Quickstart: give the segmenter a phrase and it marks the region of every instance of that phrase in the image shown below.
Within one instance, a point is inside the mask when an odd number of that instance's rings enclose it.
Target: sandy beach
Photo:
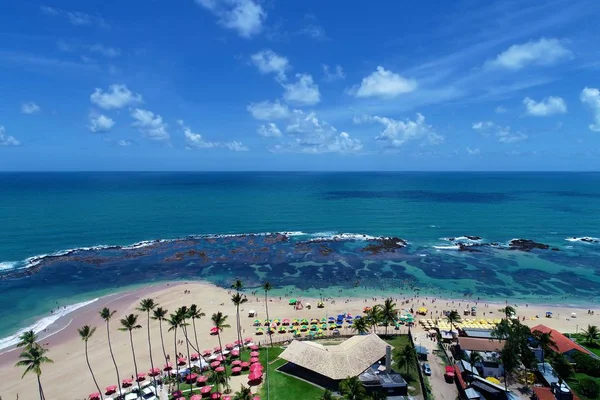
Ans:
[[[232,291],[202,282],[176,283],[156,285],[104,297],[95,302],[61,318],[46,331],[40,334],[41,341],[50,349],[48,355],[55,363],[43,366],[42,382],[47,399],[83,399],[96,390],[86,365],[83,344],[76,329],[87,324],[98,328],[88,345],[91,365],[101,388],[117,383],[114,368],[109,354],[105,324],[97,312],[105,306],[118,311],[111,323],[111,340],[122,378],[133,376],[134,370],[128,334],[118,330],[120,318],[130,313],[140,313],[138,322],[144,327],[135,331],[133,335],[139,371],[147,372],[150,368],[146,326],[146,315],[135,310],[141,299],[151,297],[162,307],[172,312],[179,307],[196,303],[207,316],[196,322],[201,350],[219,345],[217,337],[209,335],[211,313],[220,311],[229,316],[228,321],[231,327],[222,333],[223,345],[236,340],[235,323],[235,308],[230,299]],[[589,315],[587,309],[561,306],[545,306],[517,303],[517,317],[525,318],[524,323],[533,326],[541,323],[563,332],[574,332],[586,328],[588,324],[600,325],[600,314]],[[325,309],[317,309],[315,299],[304,298],[297,292],[290,295],[313,305],[312,309],[295,310],[288,303],[288,298],[270,296],[269,311],[270,318],[320,318],[347,312],[354,315],[361,314],[364,307],[382,303],[384,298],[372,299],[339,297],[327,300]],[[497,310],[505,305],[472,299],[449,300],[405,294],[394,297],[399,308],[416,309],[422,306],[429,308],[428,315],[420,318],[434,318],[447,308],[460,310],[477,305],[480,317],[501,318],[501,313]],[[18,359],[18,351],[6,349],[0,355],[0,396],[4,399],[34,399],[38,396],[34,374],[21,378],[23,370],[14,366]],[[249,301],[242,306],[240,312],[244,337],[254,337],[256,343],[266,343],[267,336],[254,336],[253,318],[248,317],[248,310],[257,310],[259,319],[265,319],[264,291],[260,290],[254,296],[251,291],[245,291]],[[164,362],[160,339],[159,325],[157,321],[151,321],[152,350],[155,366],[162,366]],[[167,353],[173,358],[175,353],[172,333],[164,326],[163,331]],[[238,390],[244,379],[240,378],[231,382],[232,390]],[[291,338],[291,334],[285,335],[276,334],[273,339]],[[544,318],[545,311],[552,311],[555,318]],[[180,346],[177,351],[186,353],[184,346]],[[571,313],[577,313],[577,318],[571,318]],[[418,323],[414,329],[421,329]],[[178,337],[183,338],[180,331]]]

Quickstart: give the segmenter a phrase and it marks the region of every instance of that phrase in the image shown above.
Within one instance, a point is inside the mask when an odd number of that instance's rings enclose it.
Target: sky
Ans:
[[[600,170],[600,8],[595,0],[497,1],[404,1],[352,2],[333,0],[129,0],[120,2],[59,0],[42,1],[23,0],[4,7],[0,17],[0,171],[172,170],[283,170],[385,171],[406,170]]]

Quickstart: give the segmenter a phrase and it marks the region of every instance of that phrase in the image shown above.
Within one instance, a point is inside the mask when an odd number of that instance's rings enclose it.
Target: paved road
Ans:
[[[445,365],[442,360],[432,352],[437,349],[437,342],[434,342],[427,338],[425,333],[421,332],[413,331],[414,335],[415,345],[420,345],[427,348],[429,351],[428,359],[432,372],[431,376],[429,378],[430,384],[432,388],[434,398],[437,400],[455,400],[458,396],[458,391],[455,383],[447,383],[444,378],[445,369]]]

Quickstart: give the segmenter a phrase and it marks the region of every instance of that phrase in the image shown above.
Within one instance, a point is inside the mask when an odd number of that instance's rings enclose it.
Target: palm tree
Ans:
[[[219,392],[219,390],[221,386],[225,386],[227,392],[228,386],[228,379],[225,371],[221,372],[215,371],[213,370],[209,376],[208,381],[216,387],[216,392]]]
[[[154,366],[153,362],[151,341],[150,328],[150,312],[154,310],[157,305],[152,298],[147,298],[140,301],[140,307],[137,308],[137,310],[142,312],[146,312],[147,316],[147,332],[149,352],[150,362],[151,366],[151,370],[154,370]],[[156,386],[156,379],[154,374],[152,374],[152,377],[155,388]]]
[[[180,316],[177,314],[170,314],[170,318],[167,321],[169,326],[168,331],[174,331],[174,342],[175,358],[175,362],[177,374],[178,379],[176,380],[177,390],[179,390],[179,371],[178,361],[177,356],[178,358],[177,341],[177,331],[179,327],[180,323]]]
[[[192,324],[193,328],[196,347],[196,352],[200,353],[195,323],[195,319],[201,319],[201,318],[206,316],[205,312],[200,311],[203,309],[199,308],[198,308],[196,304],[192,304],[189,309],[188,313],[188,317],[192,319]]]
[[[103,398],[101,389],[98,384],[90,364],[88,354],[88,341],[96,331],[96,327],[91,327],[87,325],[82,326],[84,327],[78,328],[78,332],[81,338],[85,344],[85,350],[86,362],[94,383],[97,389],[100,394],[101,398]]]
[[[187,358],[188,364],[190,361],[190,351],[189,349],[190,343],[187,332],[187,326],[189,325],[186,321],[189,315],[189,310],[187,306],[183,306],[177,309],[176,313],[179,317],[179,325],[181,328],[186,342]],[[199,353],[199,348],[195,350]]]
[[[162,349],[164,358],[165,358],[165,365],[168,361],[167,358],[167,354],[165,349],[164,342],[162,327],[162,321],[165,321],[168,310],[164,309],[161,307],[157,307],[157,308],[153,310],[153,314],[152,319],[154,320],[158,320],[159,322],[159,328],[161,340]]]
[[[272,285],[267,280],[263,285],[262,287],[265,293],[265,307],[267,320],[270,321],[268,310],[268,293],[271,289],[272,291]],[[270,342],[270,346],[273,347],[272,336],[271,332],[270,334],[270,329],[267,330],[269,336]]]
[[[475,351],[471,351],[469,357],[469,363],[471,364],[473,370],[474,369],[475,369],[475,364],[483,361],[483,358],[479,352]],[[475,373],[474,372],[472,369],[471,373]]]
[[[505,307],[500,310],[505,314],[505,317],[507,320],[511,318],[515,315],[516,315],[516,310],[514,307],[507,305]]]
[[[245,387],[242,383],[240,391],[235,394],[233,398],[233,400],[252,400],[253,398],[252,393],[250,387]]]
[[[372,400],[387,400],[388,397],[387,396],[384,392],[380,391],[376,391],[371,394],[371,396],[367,399]]]
[[[370,308],[365,312],[365,316],[362,318],[366,318],[368,324],[372,329],[374,334],[377,326],[381,321],[382,320],[381,305],[376,305],[371,308]]]
[[[367,321],[366,318],[355,318],[352,323],[352,327],[351,325],[352,330],[356,331],[359,335],[363,335],[367,334],[369,330],[369,326]]]
[[[343,396],[342,398],[345,400],[364,400],[367,398],[365,389],[359,379],[355,376],[356,377],[349,377],[340,382],[340,392]]]
[[[135,354],[134,345],[132,334],[133,329],[140,329],[143,327],[137,323],[138,315],[136,314],[129,314],[124,318],[120,320],[121,326],[120,331],[129,331],[130,342],[132,353],[134,365],[135,376],[137,382],[138,370],[137,363]],[[138,397],[140,397],[140,391],[138,391]],[[139,389],[139,382],[138,387]]]
[[[225,328],[231,328],[229,327],[231,326],[226,323],[227,319],[227,315],[224,315],[221,311],[217,311],[219,312],[213,314],[211,318],[213,324],[217,329],[217,333],[219,345],[222,349],[222,346],[220,334]],[[227,382],[227,375],[226,370],[224,371],[225,375],[225,379]]]
[[[558,348],[552,337],[550,332],[545,333],[537,330],[533,332],[533,336],[536,340],[542,351],[542,362],[545,371],[545,358],[546,354],[550,353]]]
[[[384,303],[383,307],[381,307],[381,317],[382,321],[385,325],[385,334],[388,335],[388,325],[396,323],[397,313],[396,304],[394,303],[392,298],[387,298]]]
[[[328,390],[325,390],[321,396],[319,400],[333,400],[334,398],[332,392]]]
[[[461,322],[461,318],[459,313],[455,310],[451,311],[450,311],[448,315],[446,317],[452,328],[454,328],[456,323],[460,323]]]
[[[231,289],[232,288],[236,290],[236,292],[240,292],[243,288],[244,287],[243,283],[244,282],[239,279],[235,279],[237,280],[231,285]]]
[[[28,330],[30,331],[23,332],[19,337],[19,341],[16,346],[17,347],[23,347],[26,349],[28,349],[36,345],[37,345],[37,338],[38,340],[37,334],[32,330]]]
[[[407,367],[406,368],[406,372],[408,375],[410,365],[411,365],[414,359],[414,355],[413,350],[410,345],[407,344],[404,348],[397,353],[397,361],[398,365]]]
[[[101,317],[106,323],[106,328],[109,348],[110,354],[116,371],[117,379],[117,383],[119,390],[119,395],[122,397],[121,381],[119,376],[119,372],[112,348],[110,336],[110,330],[109,326],[110,320],[117,311],[111,311],[108,307],[104,307],[99,313]]]
[[[233,294],[231,299],[232,303],[236,306],[236,313],[237,333],[237,337],[239,342],[242,343],[241,327],[240,314],[240,305],[247,302],[249,300],[238,292],[234,294]]]
[[[53,363],[53,361],[44,355],[48,350],[38,345],[34,345],[25,349],[19,356],[20,359],[15,366],[20,367],[26,367],[22,377],[23,378],[27,373],[32,372],[36,374],[37,378],[38,388],[41,400],[46,400],[44,395],[40,377],[42,372],[41,369],[42,364],[49,363]]]
[[[600,337],[600,333],[597,326],[593,325],[588,325],[587,329],[583,330],[582,333],[584,339],[587,344],[593,344]]]

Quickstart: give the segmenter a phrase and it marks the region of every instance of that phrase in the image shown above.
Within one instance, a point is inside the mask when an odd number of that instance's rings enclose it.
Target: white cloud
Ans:
[[[499,114],[506,113],[508,110],[503,106],[499,106],[497,107],[496,107],[494,111]]]
[[[313,112],[307,114],[300,110],[294,110],[289,124],[286,128],[286,132],[293,137],[289,141],[273,146],[270,151],[277,152],[290,152],[311,154],[334,153],[341,153],[345,154],[358,152],[363,149],[360,140],[354,139],[346,132],[342,132],[338,133],[337,129],[326,122],[318,119]]]
[[[314,105],[320,102],[320,94],[318,86],[313,80],[312,76],[307,74],[296,74],[297,83],[281,84],[285,88],[284,99],[288,102],[300,105]]]
[[[147,110],[136,108],[131,111],[131,115],[135,122],[131,125],[139,129],[139,131],[150,139],[160,141],[167,140],[171,137],[167,131],[167,124],[163,122],[162,117],[159,115]]]
[[[527,135],[519,131],[513,131],[510,126],[501,126],[496,124],[491,121],[483,121],[479,122],[473,123],[472,128],[476,131],[487,137],[487,136],[494,135],[500,143],[509,144],[525,140],[529,137]]]
[[[328,38],[326,33],[323,27],[316,25],[311,24],[302,29],[300,32],[301,35],[304,35],[316,40],[327,40]]]
[[[403,121],[395,120],[387,117],[375,116],[365,116],[353,119],[355,123],[370,122],[376,122],[382,125],[384,128],[376,138],[376,140],[382,143],[386,148],[399,148],[407,142],[411,140],[416,140],[423,139],[430,144],[439,144],[444,141],[444,137],[436,133],[433,127],[425,123],[425,117],[418,112],[416,120],[407,119]]]
[[[277,54],[271,50],[263,50],[256,53],[251,56],[251,60],[258,69],[262,74],[268,74],[275,73],[280,80],[286,80],[285,72],[289,67],[289,63],[287,58]]]
[[[32,102],[26,102],[21,105],[21,113],[26,114],[33,114],[37,113],[41,110],[39,106],[36,103]]]
[[[265,137],[281,137],[282,135],[281,131],[279,129],[276,124],[272,123],[268,123],[267,125],[261,125],[258,129],[257,131],[260,136]]]
[[[245,38],[249,38],[261,32],[263,24],[266,19],[267,15],[260,4],[252,0],[196,0],[197,3],[214,13],[219,19],[220,24],[229,29],[237,31],[240,36]]]
[[[119,109],[128,106],[137,104],[142,102],[142,95],[133,93],[129,90],[126,85],[120,84],[114,84],[109,86],[109,91],[105,92],[97,87],[90,97],[91,102],[104,109]]]
[[[513,45],[505,51],[501,53],[493,60],[486,62],[486,66],[514,70],[519,70],[527,66],[532,65],[548,66],[554,64],[563,59],[570,58],[572,54],[558,39],[548,38],[542,38],[536,41],[530,41],[526,43],[517,45]]]
[[[264,101],[257,103],[251,103],[247,108],[254,118],[260,120],[272,120],[288,118],[290,115],[290,111],[287,105],[282,104],[277,100],[274,102]]]
[[[398,74],[394,73],[390,70],[386,70],[379,65],[374,73],[362,79],[361,85],[353,88],[349,91],[357,97],[376,97],[391,98],[403,93],[408,93],[416,90],[418,85],[416,81],[417,80],[405,78]]]
[[[88,47],[88,49],[92,52],[97,53],[110,58],[118,57],[121,53],[120,49],[111,47],[105,46],[99,43],[96,44]]]
[[[340,65],[336,65],[335,68],[329,69],[331,68],[327,65],[322,65],[324,77],[324,81],[331,82],[345,79],[346,75],[343,69]]]
[[[580,94],[580,98],[581,102],[590,108],[593,114],[594,122],[589,125],[589,129],[596,132],[600,132],[600,90],[597,88],[591,88],[585,87]]]
[[[241,142],[236,141],[226,142],[213,142],[207,141],[203,138],[201,134],[194,133],[189,126],[185,125],[184,120],[178,120],[177,123],[182,127],[184,134],[186,144],[188,149],[197,148],[195,149],[214,148],[226,148],[232,151],[248,151],[249,149]]]
[[[480,154],[480,150],[481,149],[477,148],[466,147],[465,150],[467,154],[472,155],[478,155]]]
[[[133,143],[131,141],[122,139],[117,141],[117,144],[122,147],[127,147],[132,145]]]
[[[0,146],[19,146],[21,143],[14,137],[6,134],[5,127],[1,125],[0,126]]]
[[[560,97],[551,96],[546,98],[539,102],[534,101],[534,100],[528,97],[524,98],[523,103],[525,105],[527,114],[533,116],[549,116],[555,114],[561,114],[567,112],[567,107],[565,101]]]
[[[115,121],[108,117],[102,114],[96,116],[90,116],[90,123],[89,128],[91,132],[96,133],[108,132],[115,124]]]
[[[109,26],[103,18],[78,11],[73,11],[65,10],[49,6],[42,5],[39,10],[44,14],[49,16],[66,18],[72,25],[77,26],[96,25],[103,28],[109,28]]]

